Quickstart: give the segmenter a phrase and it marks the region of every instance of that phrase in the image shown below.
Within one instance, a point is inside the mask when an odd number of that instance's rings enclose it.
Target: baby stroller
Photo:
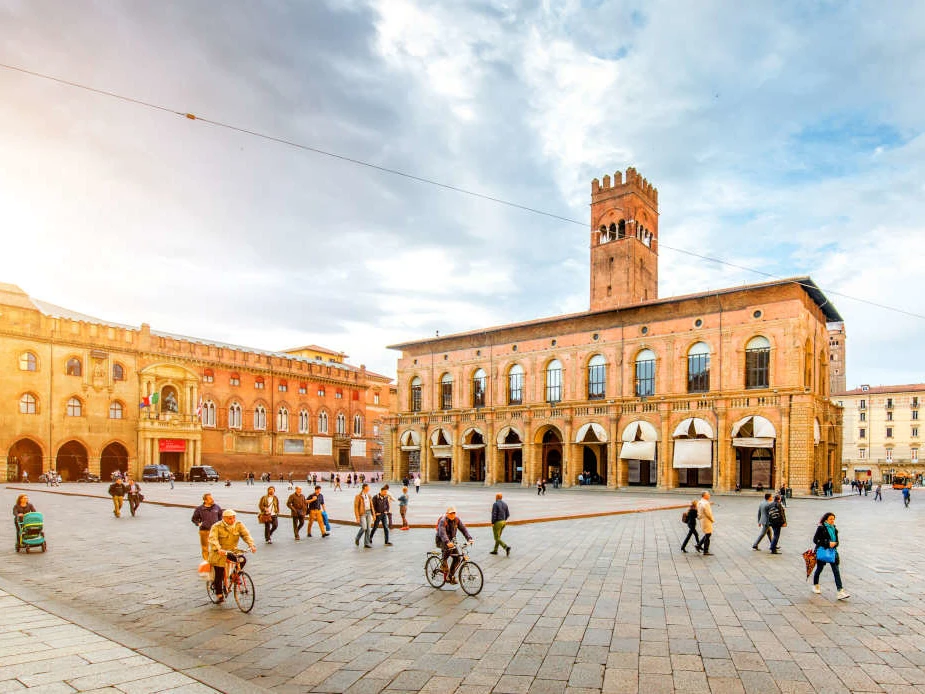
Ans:
[[[25,549],[27,553],[33,548],[41,547],[42,552],[47,551],[47,544],[44,536],[43,523],[43,514],[36,512],[31,512],[23,515],[22,519],[17,521],[18,533],[16,552]]]

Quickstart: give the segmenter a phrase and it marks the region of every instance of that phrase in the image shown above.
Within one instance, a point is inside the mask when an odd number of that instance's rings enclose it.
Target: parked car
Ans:
[[[157,465],[148,465],[144,466],[142,474],[142,482],[164,482],[169,481],[171,473],[169,468],[167,465],[159,464]]]
[[[99,476],[92,473],[84,473],[78,478],[77,482],[88,482],[86,483],[95,482],[100,482],[101,480]]]
[[[187,478],[190,482],[201,481],[215,482],[219,481],[220,477],[213,467],[206,465],[202,465],[200,466],[192,466],[188,474]]]

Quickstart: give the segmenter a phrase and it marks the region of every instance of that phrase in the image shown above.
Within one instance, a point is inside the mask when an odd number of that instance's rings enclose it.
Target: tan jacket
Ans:
[[[274,494],[273,496],[266,495],[262,496],[258,503],[258,509],[260,513],[268,513],[272,515],[279,515],[279,497]]]
[[[239,539],[243,539],[249,547],[254,547],[255,544],[252,537],[242,522],[236,521],[234,525],[229,525],[222,520],[214,524],[209,532],[208,544],[209,552],[209,563],[214,566],[226,567],[226,557],[218,550],[233,550],[238,548]]]
[[[368,512],[372,512],[372,509],[367,507],[365,502],[363,492],[355,496],[354,506],[355,516],[358,523],[361,517],[365,515]]]
[[[698,515],[698,520],[700,521],[701,527],[703,533],[712,533],[713,529],[714,519],[712,512],[712,506],[710,501],[701,498],[697,505]]]

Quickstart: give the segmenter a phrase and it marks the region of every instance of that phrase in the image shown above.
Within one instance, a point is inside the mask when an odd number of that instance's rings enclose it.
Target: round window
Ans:
[[[761,310],[755,310],[753,314],[753,317],[757,319],[762,317],[762,315],[763,315]]]
[[[703,323],[702,319],[696,319],[694,323],[695,328],[699,328],[702,327]]]
[[[555,347],[556,345],[557,347],[557,340],[555,339],[554,338],[551,342],[551,346]]]
[[[476,350],[476,356],[481,356],[481,350]]]
[[[592,339],[596,341],[599,339],[599,334],[597,333],[595,333],[592,335]]]
[[[518,346],[517,345],[513,345],[512,347],[512,351],[516,352],[518,350]]]
[[[641,329],[641,334],[646,335],[648,332],[648,328],[647,326],[643,326]]]

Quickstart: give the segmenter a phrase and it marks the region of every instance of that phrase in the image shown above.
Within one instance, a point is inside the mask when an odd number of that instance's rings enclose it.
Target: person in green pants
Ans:
[[[508,556],[512,548],[501,540],[501,535],[505,527],[510,514],[508,506],[502,499],[502,494],[497,492],[495,501],[492,507],[491,518],[494,540],[495,543],[493,549],[490,553],[497,555],[499,546],[503,548]]]

